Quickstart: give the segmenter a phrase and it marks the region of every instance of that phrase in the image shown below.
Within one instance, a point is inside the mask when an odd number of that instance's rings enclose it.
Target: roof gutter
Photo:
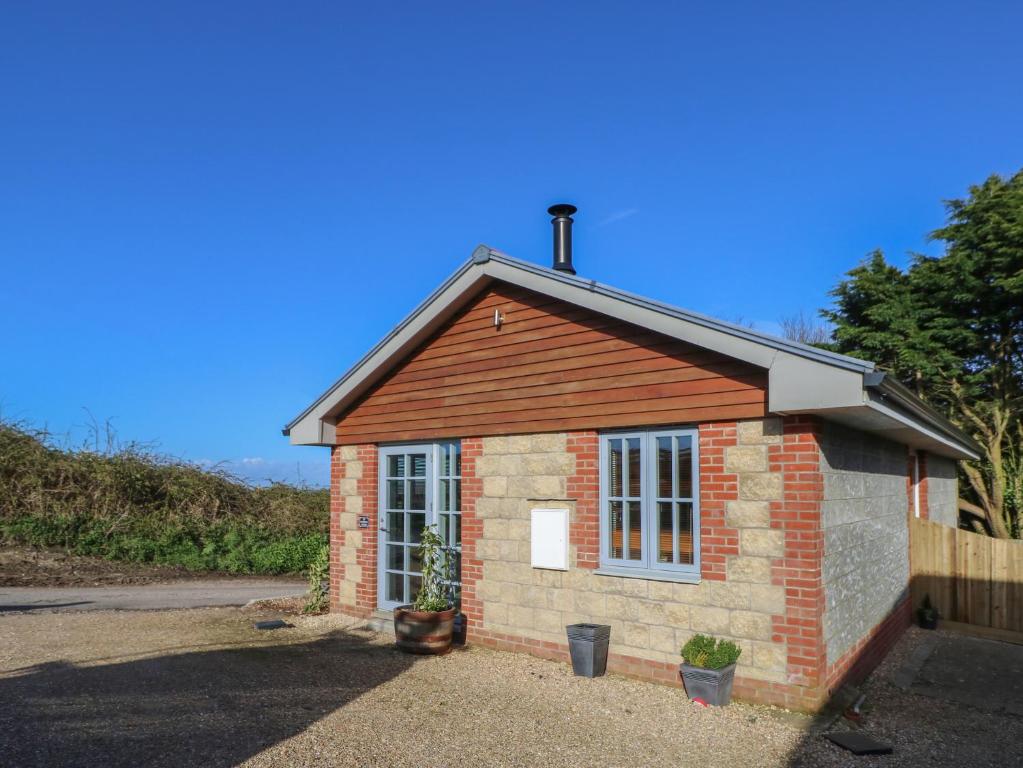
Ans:
[[[979,458],[982,448],[973,438],[924,402],[900,382],[885,372],[877,370],[864,374],[864,388],[875,392],[883,399],[961,445],[970,453],[975,454],[974,458]]]

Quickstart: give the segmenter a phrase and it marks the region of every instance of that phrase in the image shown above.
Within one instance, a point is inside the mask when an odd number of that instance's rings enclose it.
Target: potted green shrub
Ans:
[[[451,603],[449,587],[444,578],[449,571],[449,554],[434,526],[428,526],[422,533],[419,550],[422,563],[421,585],[414,604],[397,607],[393,613],[394,628],[397,648],[410,653],[437,655],[447,653],[451,648],[456,609]]]
[[[938,614],[937,610],[932,604],[928,594],[925,594],[924,598],[920,607],[917,611],[918,625],[924,629],[933,630],[937,628]]]
[[[726,706],[730,701],[736,663],[742,651],[734,642],[698,634],[692,637],[681,649],[683,660],[680,670],[688,697],[694,701],[714,706]]]

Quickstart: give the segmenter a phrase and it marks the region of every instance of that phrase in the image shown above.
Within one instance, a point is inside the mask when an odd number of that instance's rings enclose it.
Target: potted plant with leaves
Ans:
[[[938,614],[937,610],[932,604],[928,594],[925,594],[921,605],[917,611],[918,626],[924,629],[933,630],[937,628]]]
[[[694,701],[715,706],[726,706],[730,701],[736,663],[742,650],[732,641],[696,634],[680,649],[683,660],[680,670],[688,697]]]
[[[395,635],[398,648],[409,653],[437,655],[447,653],[451,648],[454,624],[457,609],[453,606],[445,576],[449,571],[449,554],[434,526],[429,526],[423,530],[419,548],[422,564],[421,585],[414,604],[397,607],[393,613]]]

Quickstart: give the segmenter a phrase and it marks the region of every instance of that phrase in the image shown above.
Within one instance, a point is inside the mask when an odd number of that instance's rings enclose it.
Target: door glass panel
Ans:
[[[422,532],[425,527],[425,514],[421,513],[409,513],[409,537],[408,541],[411,543],[419,543],[421,540]]]
[[[642,559],[642,519],[641,504],[638,502],[628,502],[629,510],[629,550],[628,559],[633,560],[638,560]]]
[[[405,480],[388,480],[387,485],[388,489],[387,504],[387,509],[399,510],[404,509],[405,503]]]
[[[413,510],[426,510],[426,480],[410,480],[408,483],[410,487],[408,509]]]
[[[451,523],[453,531],[451,541],[454,546],[461,546],[462,541],[461,534],[461,515],[453,515],[451,519]]]
[[[441,479],[438,483],[438,487],[437,508],[438,512],[445,512],[451,510],[450,485],[452,481],[445,479]]]
[[[657,502],[658,513],[657,558],[658,562],[667,563],[673,562],[673,504],[669,502]]]
[[[408,576],[408,602],[414,601],[419,591],[421,584],[421,576]]]
[[[409,456],[410,468],[409,476],[418,477],[425,477],[426,473],[426,465],[427,461],[426,454],[412,454]]]
[[[441,539],[446,543],[450,542],[450,523],[451,515],[442,513],[438,515],[438,523],[437,532]]]
[[[400,573],[387,573],[385,585],[385,597],[388,601],[399,602],[405,602],[404,589],[404,575]]]
[[[404,553],[405,547],[400,545],[388,545],[387,550],[387,568],[390,570],[404,570],[405,566],[404,561]]]
[[[624,526],[622,501],[613,501],[609,503],[609,557],[619,559],[623,558],[623,530]]]
[[[387,514],[387,540],[400,542],[404,541],[405,536],[404,523],[405,517],[403,513],[397,512],[393,512]]]
[[[405,455],[393,455],[388,457],[388,466],[387,477],[403,477],[405,474]]]
[[[408,569],[410,572],[421,573],[422,569],[422,559],[420,550],[418,546],[411,546],[407,547],[409,554],[409,562]]]

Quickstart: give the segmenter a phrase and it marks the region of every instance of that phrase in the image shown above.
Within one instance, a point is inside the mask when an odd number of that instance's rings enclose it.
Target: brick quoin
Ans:
[[[357,493],[362,499],[362,515],[369,517],[370,527],[362,530],[362,544],[357,555],[357,563],[361,568],[361,578],[356,585],[356,607],[360,613],[369,614],[377,609],[378,519],[378,453],[377,446],[373,444],[357,445],[357,461],[362,463],[362,475],[357,481]]]
[[[345,543],[345,533],[340,526],[340,517],[344,510],[344,501],[340,494],[340,483],[342,468],[340,456],[341,452],[339,446],[332,446],[330,450],[330,483],[329,488],[330,498],[329,547],[329,594],[330,608],[332,612],[342,612],[343,607],[340,601],[340,586],[346,579],[346,568],[340,557],[341,550]]]
[[[476,546],[483,533],[483,524],[476,511],[477,500],[482,496],[482,479],[477,476],[476,463],[483,453],[483,438],[462,438],[461,444],[462,510],[461,516],[462,534],[461,589],[461,611],[465,619],[467,636],[475,637],[483,625],[483,602],[478,596],[477,584],[483,577],[483,562],[477,555]]]
[[[581,431],[567,434],[567,451],[575,457],[575,472],[567,479],[567,496],[576,502],[575,519],[570,527],[569,542],[576,549],[576,567],[594,569],[599,565],[599,443],[598,433],[594,431]]]
[[[725,520],[727,502],[738,500],[738,474],[725,472],[725,449],[738,445],[737,423],[733,421],[701,424],[698,431],[700,488],[700,541],[701,577],[706,580],[726,581],[726,557],[739,555],[739,534],[737,529],[726,527]]]
[[[783,474],[782,500],[770,502],[770,528],[784,532],[784,555],[771,563],[772,584],[785,587],[785,614],[772,617],[773,642],[785,642],[787,650],[787,676],[790,683],[812,689],[822,685],[826,662],[826,652],[823,634],[823,620],[825,601],[822,567],[824,544],[821,510],[823,495],[823,479],[820,469],[820,451],[821,423],[812,416],[796,416],[784,417],[782,442],[768,447],[769,470]]]

